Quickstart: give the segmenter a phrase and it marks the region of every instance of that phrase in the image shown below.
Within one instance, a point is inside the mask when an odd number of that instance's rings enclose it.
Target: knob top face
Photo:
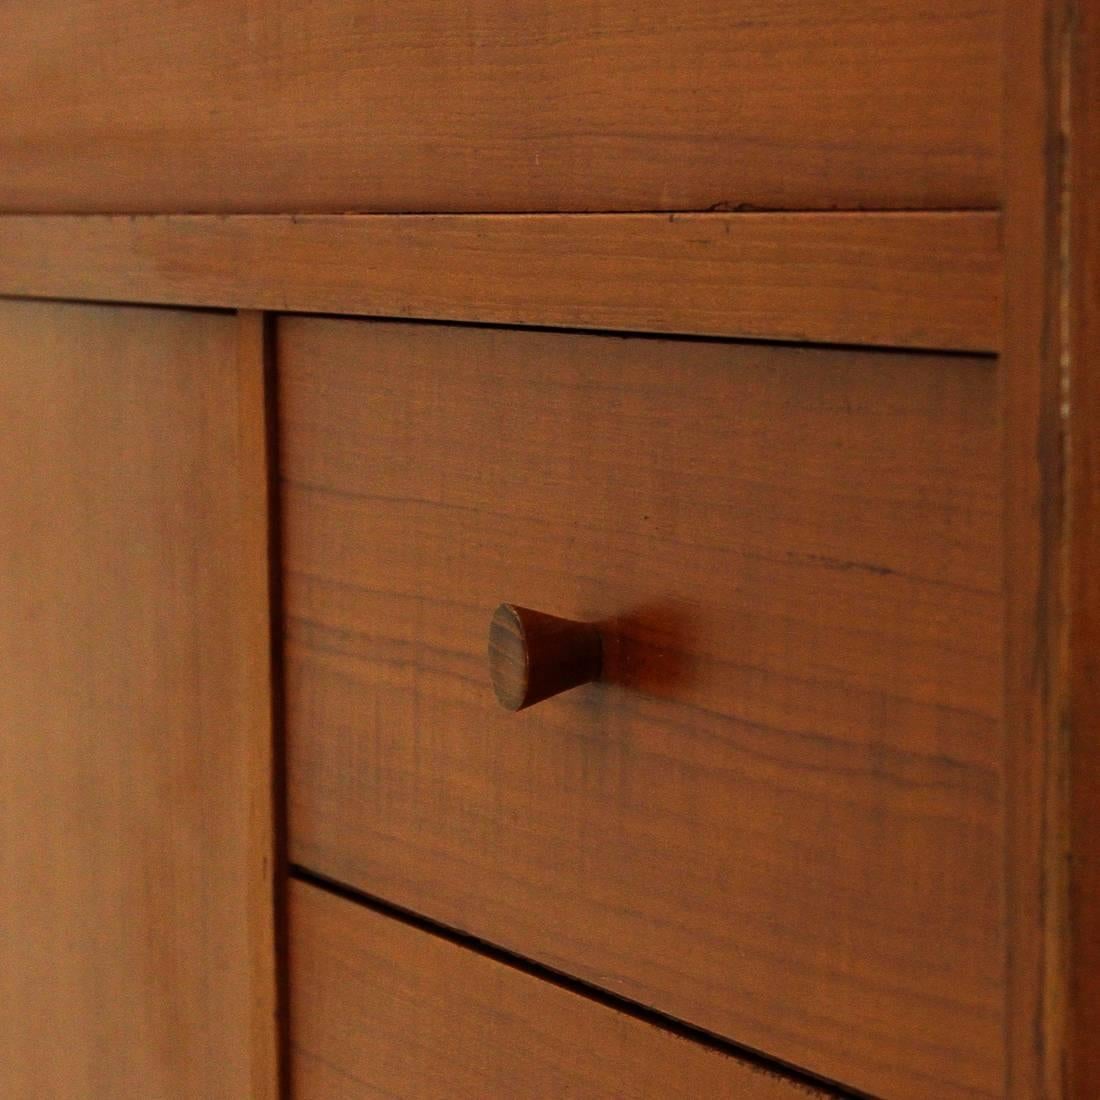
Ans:
[[[508,604],[501,604],[496,610],[490,623],[489,640],[489,661],[491,678],[498,701],[508,710],[517,711],[527,705],[529,678],[529,659],[523,622],[516,608]]]
[[[599,679],[602,663],[602,640],[595,624],[569,620],[509,604],[500,604],[490,622],[488,654],[491,679],[498,701],[508,710],[517,711],[576,686]]]

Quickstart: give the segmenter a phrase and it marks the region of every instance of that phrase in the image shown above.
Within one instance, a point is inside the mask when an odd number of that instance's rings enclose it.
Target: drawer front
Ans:
[[[365,1100],[369,1097],[452,1100],[517,1097],[552,1100],[568,1097],[614,1100],[728,1098],[743,1100],[813,1100],[827,1095],[666,1031],[486,957],[305,884],[290,883],[291,1065],[293,1095],[301,1100]]]
[[[995,360],[287,317],[278,327],[292,860],[824,1076],[879,1094],[997,1095],[1003,1006],[999,480]],[[485,666],[488,620],[500,601],[604,625],[604,680],[510,714],[496,703]]]
[[[150,4],[141,0],[38,0],[33,20],[15,4],[0,8],[0,210],[30,212],[384,212],[699,210],[755,205],[771,208],[975,208],[997,204],[1003,0],[707,0],[601,0],[410,0],[388,4],[335,0]]]

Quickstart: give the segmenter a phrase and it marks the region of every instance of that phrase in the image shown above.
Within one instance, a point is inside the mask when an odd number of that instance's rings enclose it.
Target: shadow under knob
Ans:
[[[602,639],[596,624],[569,620],[509,604],[502,604],[496,609],[490,624],[488,653],[491,679],[498,701],[508,710],[517,711],[577,686],[600,679],[602,664]]]

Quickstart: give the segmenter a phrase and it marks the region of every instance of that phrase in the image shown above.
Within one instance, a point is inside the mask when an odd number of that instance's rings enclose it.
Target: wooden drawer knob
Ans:
[[[509,604],[501,604],[492,617],[489,634],[489,668],[494,689],[500,703],[508,710],[517,711],[574,687],[600,679],[602,663],[602,640],[595,624],[568,620]]]

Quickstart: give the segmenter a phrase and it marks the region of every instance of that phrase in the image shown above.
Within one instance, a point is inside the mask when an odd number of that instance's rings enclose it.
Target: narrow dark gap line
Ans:
[[[488,942],[292,862],[289,876],[298,881],[483,957],[668,1033],[756,1067],[806,1089],[814,1095],[853,1100],[874,1100],[869,1094],[854,1090],[678,1019]]]
[[[75,305],[174,310],[204,313],[262,312],[271,317],[301,317],[369,323],[374,322],[423,326],[485,329],[511,332],[540,333],[676,343],[765,346],[820,351],[885,354],[923,358],[956,358],[975,359],[993,363],[1001,356],[997,351],[868,343],[834,342],[786,337],[717,335],[568,326],[531,323],[409,317],[389,314],[355,313],[314,310],[274,309],[253,306],[183,305],[167,302],[106,298],[85,298],[54,294],[0,294],[0,300],[39,302]]]
[[[278,1078],[277,1087],[281,1100],[290,1100],[290,1076],[291,1026],[290,1022],[288,892],[290,873],[287,820],[286,743],[286,701],[283,658],[287,617],[283,589],[281,491],[275,316],[269,313],[262,313],[262,344],[265,417],[267,536],[267,570],[271,707],[271,791],[274,875],[274,930],[276,973]]]
[[[763,336],[732,336],[571,326],[516,322],[503,322],[411,317],[385,314],[347,313],[287,309],[275,311],[278,316],[402,324],[416,326],[470,328],[529,333],[541,333],[675,343],[731,345],[758,345],[799,349],[900,355],[918,357],[950,357],[995,361],[1001,354],[995,351],[929,347],[903,346],[887,344],[818,341],[794,337],[782,338]]]

